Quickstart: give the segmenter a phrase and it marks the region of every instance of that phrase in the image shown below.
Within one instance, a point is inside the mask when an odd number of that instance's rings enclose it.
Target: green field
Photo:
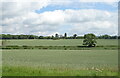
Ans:
[[[38,39],[40,40],[32,39],[33,40],[27,39],[29,40],[26,39],[24,40],[7,40],[7,45],[21,45],[36,46],[82,46],[83,40],[84,39],[67,39],[53,40],[42,40]],[[118,40],[116,39],[98,39],[97,42],[98,47],[99,46],[104,45],[105,46],[110,45],[108,46],[112,45],[114,46],[118,45]]]
[[[118,68],[118,50],[117,48],[118,44],[118,40],[114,39],[98,39],[97,42],[97,47],[90,47],[92,48],[86,47],[80,47],[83,46],[82,43],[83,40],[75,39],[71,39],[65,40],[67,39],[55,40],[38,40],[34,39],[30,40],[25,39],[27,40],[6,40],[4,44],[5,44],[4,47],[8,47],[2,50],[3,70],[2,75],[5,76],[116,76],[117,74]],[[11,47],[11,49],[6,49],[9,47]],[[19,48],[15,48],[16,45]],[[38,49],[35,48],[37,47]],[[26,48],[27,46],[27,50]]]
[[[14,76],[25,75],[35,75],[39,76],[50,75],[56,76],[54,75],[60,75],[68,76],[70,75],[75,76],[79,75],[77,76],[85,75],[83,76],[90,75],[108,75],[112,76],[113,75],[117,75],[117,67],[118,63],[117,59],[118,57],[117,50],[93,50],[95,51],[87,50],[3,50],[3,57],[2,55],[3,63],[3,75],[10,75]],[[33,71],[35,73],[33,73],[29,71]],[[38,74],[39,70],[41,73]],[[26,70],[22,69],[25,68]],[[24,74],[21,73],[24,72]],[[83,74],[82,72],[83,70]],[[90,72],[92,73],[89,73]]]

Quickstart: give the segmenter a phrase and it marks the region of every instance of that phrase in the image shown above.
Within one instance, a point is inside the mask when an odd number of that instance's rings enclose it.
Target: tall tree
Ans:
[[[96,40],[96,36],[94,34],[90,33],[91,34],[85,34],[84,36],[83,45],[86,45],[90,47],[94,46],[95,48],[97,41]]]
[[[73,37],[73,39],[76,39],[77,35],[78,34],[74,34]]]
[[[54,39],[54,38],[53,34],[51,38]]]
[[[67,38],[67,33],[65,33],[64,36],[64,38]]]
[[[54,37],[59,38],[59,35],[57,34],[54,35],[56,36]]]

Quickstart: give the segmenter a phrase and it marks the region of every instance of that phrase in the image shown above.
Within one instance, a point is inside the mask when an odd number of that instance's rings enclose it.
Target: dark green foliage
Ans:
[[[116,39],[120,37],[116,36],[111,36],[106,34],[104,35],[98,36],[98,39]]]
[[[59,38],[59,35],[57,34],[55,34],[55,38]]]
[[[43,39],[43,36],[39,36],[39,39]]]
[[[72,36],[67,36],[67,33],[65,33],[64,36],[56,34],[54,35],[56,36],[51,35],[53,36],[43,36],[29,35],[22,35],[24,34],[18,35],[4,34],[0,34],[0,39],[84,39],[84,37],[82,36],[77,36],[77,34],[75,34]],[[111,36],[106,34],[106,35],[97,36],[98,39],[118,39],[116,38],[120,39],[120,36]]]
[[[90,33],[91,34],[85,34],[84,36],[83,45],[86,45],[90,47],[94,46],[95,48],[97,41],[96,40],[96,36],[94,34]]]
[[[67,33],[65,33],[64,36],[65,40],[67,37]]]
[[[39,49],[46,50],[44,49],[51,50],[117,50],[118,49],[117,46],[97,46],[92,48],[85,46],[30,46],[22,45],[24,46],[19,46],[13,45],[15,46],[1,46],[0,49]]]
[[[51,39],[55,39],[54,38],[53,34]]]
[[[78,34],[74,34],[73,37],[73,39],[76,39],[77,35]]]
[[[110,39],[110,36],[106,34],[101,36],[98,38],[105,39]]]

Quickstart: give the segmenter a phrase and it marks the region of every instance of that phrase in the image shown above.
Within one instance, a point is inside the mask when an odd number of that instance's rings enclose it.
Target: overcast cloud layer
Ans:
[[[33,0],[23,0],[25,1],[19,0],[14,0],[11,2],[2,2],[2,6],[0,6],[2,13],[0,16],[2,16],[2,23],[0,23],[0,31],[2,31],[2,33],[8,34],[25,34],[44,35],[53,35],[56,33],[63,34],[66,32],[70,35],[74,34],[75,33],[79,35],[82,35],[86,33],[94,33],[97,35],[108,34],[113,35],[117,35],[118,25],[117,19],[118,17],[117,11],[111,11],[100,9],[84,9],[70,9],[72,8],[66,9],[58,9],[51,11],[45,10],[45,11],[40,13],[35,11],[37,10],[39,11],[50,5],[59,6],[63,6],[61,7],[68,6],[72,6],[74,2],[75,3],[80,3],[80,5],[82,4],[81,1],[72,1],[68,0],[64,1],[46,0],[41,0],[39,1],[37,0],[33,2]],[[110,0],[114,2],[104,2],[106,7],[108,5],[115,8],[117,8],[116,3],[112,0]],[[93,6],[95,5],[90,5],[90,7]],[[85,7],[87,6],[82,6]]]

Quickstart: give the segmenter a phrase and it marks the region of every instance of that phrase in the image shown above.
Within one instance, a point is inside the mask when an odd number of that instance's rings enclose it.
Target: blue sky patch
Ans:
[[[110,11],[114,12],[118,10],[118,7],[108,4],[107,4],[103,2],[98,2],[94,3],[90,2],[86,3],[88,2],[84,3],[86,2],[81,3],[77,2],[79,3],[74,3],[67,5],[48,5],[48,6],[43,8],[39,10],[36,10],[36,13],[42,13],[48,11],[61,10],[71,9],[75,10],[88,9],[94,9],[101,10]],[[114,4],[117,5],[117,3]]]

